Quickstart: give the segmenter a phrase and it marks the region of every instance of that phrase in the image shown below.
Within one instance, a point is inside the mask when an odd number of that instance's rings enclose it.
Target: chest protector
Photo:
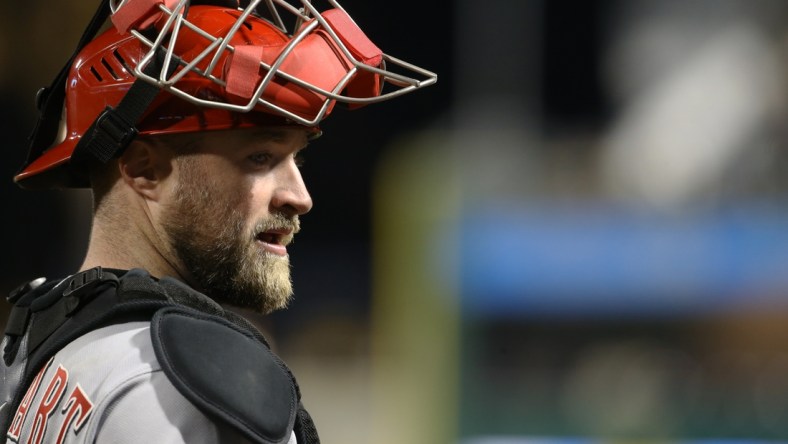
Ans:
[[[286,444],[293,431],[299,444],[319,444],[318,435],[310,416],[303,406],[298,385],[293,375],[281,359],[273,353],[262,334],[250,323],[240,316],[225,310],[213,300],[172,278],[154,279],[145,270],[110,271],[98,267],[79,273],[60,282],[36,280],[19,287],[8,298],[13,305],[2,343],[3,362],[0,366],[0,425],[4,434],[28,387],[41,367],[60,350],[75,339],[93,330],[115,324],[136,321],[150,321],[151,338],[156,356],[164,372],[179,392],[205,414],[219,423],[227,424],[252,442],[262,444]],[[233,380],[236,384],[215,384],[217,380]],[[199,350],[195,350],[194,344],[200,344]]]

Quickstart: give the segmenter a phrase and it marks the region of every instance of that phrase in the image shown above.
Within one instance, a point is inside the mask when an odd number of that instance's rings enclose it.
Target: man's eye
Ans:
[[[258,165],[262,165],[266,164],[270,161],[271,157],[272,156],[268,153],[257,153],[250,155],[248,158],[254,163]]]

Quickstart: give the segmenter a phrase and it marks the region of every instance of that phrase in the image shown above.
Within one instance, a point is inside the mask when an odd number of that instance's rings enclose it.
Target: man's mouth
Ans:
[[[256,240],[261,243],[263,248],[267,251],[280,256],[287,256],[287,251],[286,246],[292,241],[293,233],[291,229],[272,229],[256,234]]]

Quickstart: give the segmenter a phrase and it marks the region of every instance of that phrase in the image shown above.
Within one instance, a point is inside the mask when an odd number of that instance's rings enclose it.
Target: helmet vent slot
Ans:
[[[116,50],[112,53],[115,58],[122,66],[127,72],[131,72],[132,71],[130,67],[126,61],[117,50]]]
[[[102,83],[103,79],[94,66],[90,66],[90,71],[100,83],[101,81]]]
[[[110,65],[105,58],[102,58],[101,61],[102,64],[112,77],[113,79],[118,80],[121,78],[116,74],[114,70]]]

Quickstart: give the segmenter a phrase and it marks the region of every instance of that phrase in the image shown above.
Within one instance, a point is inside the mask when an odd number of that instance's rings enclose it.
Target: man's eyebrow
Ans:
[[[275,142],[287,140],[291,130],[287,129],[277,128],[262,128],[255,131],[254,137],[259,140],[268,141],[273,141]],[[308,131],[304,129],[305,133]]]
[[[270,128],[262,129],[255,132],[255,136],[256,138],[276,140],[277,139],[281,139],[284,137],[285,131],[280,129]]]

